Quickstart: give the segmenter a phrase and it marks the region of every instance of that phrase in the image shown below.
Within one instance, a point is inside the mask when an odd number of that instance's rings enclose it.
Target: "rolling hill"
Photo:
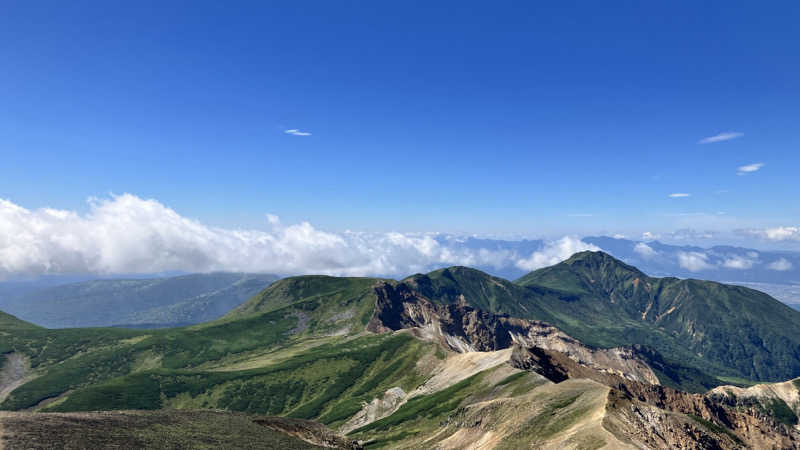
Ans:
[[[115,279],[87,281],[28,290],[24,294],[15,296],[8,293],[0,298],[0,309],[37,324],[51,328],[117,326],[160,327],[195,324],[217,319],[279,278],[273,275],[228,273],[210,273],[148,279]]]

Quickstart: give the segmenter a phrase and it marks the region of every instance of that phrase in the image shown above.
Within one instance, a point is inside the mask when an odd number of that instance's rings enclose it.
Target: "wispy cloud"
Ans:
[[[720,142],[726,141],[742,137],[745,133],[737,132],[724,132],[716,135],[704,138],[697,142],[700,144],[704,144]]]
[[[313,133],[308,132],[304,132],[297,129],[289,129],[284,131],[285,135],[286,134],[297,136],[309,136]]]
[[[682,198],[689,197],[692,195],[688,193],[672,193],[668,195],[671,198]]]
[[[755,163],[742,166],[740,166],[737,170],[737,175],[745,175],[749,173],[755,172],[761,169],[765,164],[760,162],[759,163]]]

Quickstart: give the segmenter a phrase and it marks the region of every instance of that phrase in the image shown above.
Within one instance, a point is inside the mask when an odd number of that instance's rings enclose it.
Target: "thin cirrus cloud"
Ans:
[[[704,138],[698,141],[699,144],[706,144],[726,141],[742,137],[745,133],[737,132],[724,132],[716,135]]]
[[[672,193],[667,197],[674,198],[684,198],[689,197],[692,195],[688,193]]]
[[[737,175],[744,175],[755,172],[761,169],[766,164],[759,162],[738,167],[737,171]]]
[[[288,129],[283,132],[287,134],[295,136],[309,136],[313,133],[300,131],[299,129]]]

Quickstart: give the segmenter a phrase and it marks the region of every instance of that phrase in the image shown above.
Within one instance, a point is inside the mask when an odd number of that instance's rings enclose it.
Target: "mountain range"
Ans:
[[[399,280],[318,276],[287,277],[273,283],[219,319],[194,326],[152,330],[112,328],[45,329],[3,313],[0,318],[0,410],[29,412],[0,414],[0,428],[21,442],[45,435],[32,424],[59,420],[76,424],[70,433],[92,433],[91,424],[126,420],[145,431],[147,420],[171,423],[170,435],[191,436],[191,415],[210,410],[230,412],[230,426],[248,430],[254,423],[318,446],[322,436],[340,436],[332,446],[348,448],[742,448],[800,448],[800,313],[767,295],[748,288],[692,279],[654,278],[604,252],[581,252],[561,263],[526,274],[513,282],[468,267],[449,267]],[[124,439],[166,439],[163,427]],[[112,411],[122,410],[140,410],[134,418]],[[769,383],[747,388],[756,381]],[[208,415],[196,419],[207,424]]]
[[[50,328],[117,326],[140,327],[164,327],[194,324],[217,319],[251,297],[276,280],[277,276],[268,274],[210,273],[155,278],[90,280],[73,283],[39,286],[28,283],[18,283],[7,286],[5,292],[0,291],[0,309],[28,321]]]
[[[720,245],[709,247],[667,244],[654,240],[647,241],[605,236],[588,236],[580,238],[580,242],[593,246],[637,268],[651,276],[689,278],[697,278],[747,286],[764,291],[793,307],[800,309],[800,251],[767,251],[750,248]],[[543,240],[510,240],[469,238],[458,238],[450,236],[439,236],[439,242],[457,251],[461,250],[501,252],[509,256],[496,264],[477,265],[476,268],[488,273],[508,279],[515,279],[523,276],[528,272],[511,262],[521,259],[530,258],[532,254],[547,254],[547,242]]]

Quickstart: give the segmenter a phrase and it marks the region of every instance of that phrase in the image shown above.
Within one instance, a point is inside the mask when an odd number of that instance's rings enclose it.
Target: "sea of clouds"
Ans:
[[[126,194],[89,200],[90,207],[87,213],[47,208],[31,210],[0,198],[0,279],[16,276],[33,276],[55,274],[92,274],[229,271],[286,274],[321,274],[355,276],[364,275],[402,276],[447,265],[486,266],[498,268],[511,267],[527,271],[558,263],[578,251],[599,249],[572,236],[542,243],[541,249],[525,254],[504,249],[466,248],[454,240],[437,239],[437,234],[389,232],[330,232],[317,229],[311,223],[282,224],[277,216],[267,215],[268,230],[240,229],[213,227],[183,216],[156,200]]]

